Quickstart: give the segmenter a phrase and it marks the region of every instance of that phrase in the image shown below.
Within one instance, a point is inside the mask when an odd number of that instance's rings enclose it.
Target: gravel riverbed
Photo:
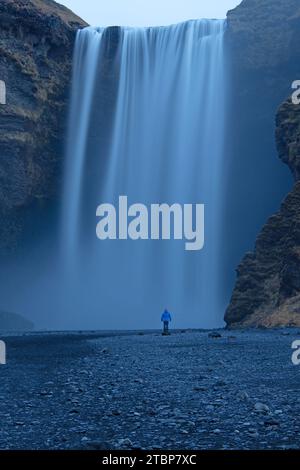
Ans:
[[[102,333],[41,333],[2,337],[7,346],[7,364],[1,366],[0,415],[1,424],[0,449],[161,449],[168,450],[183,449],[300,449],[300,367],[292,364],[292,342],[300,338],[300,331],[290,330],[220,331],[221,338],[202,331],[174,332],[170,337],[164,337],[158,332]]]

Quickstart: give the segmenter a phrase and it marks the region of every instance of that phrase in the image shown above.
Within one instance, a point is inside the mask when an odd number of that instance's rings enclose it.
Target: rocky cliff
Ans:
[[[299,323],[293,312],[286,315],[286,303],[296,296],[300,285],[297,279],[298,233],[298,214],[300,208],[298,144],[299,136],[299,110],[285,99],[292,94],[291,83],[300,77],[300,50],[297,46],[300,36],[300,4],[298,0],[244,0],[239,6],[228,13],[228,41],[231,53],[233,80],[236,89],[233,122],[233,128],[236,132],[230,153],[233,157],[230,163],[232,208],[227,217],[234,229],[229,227],[226,242],[230,258],[239,253],[235,246],[240,245],[241,256],[236,262],[243,258],[237,269],[237,277],[225,320],[229,326],[267,325]],[[286,163],[292,171],[296,184],[292,192],[286,197],[292,185],[292,181],[282,162]],[[254,251],[243,255],[252,247],[259,232]],[[276,135],[277,151],[274,138],[276,112]],[[281,205],[281,210],[275,215],[271,216]],[[268,223],[260,230],[270,216]]]
[[[295,55],[299,54],[297,48],[297,44],[300,37],[300,32],[299,28],[300,20],[300,5],[299,0],[243,0],[238,7],[228,12],[228,28],[230,32],[230,38],[234,52],[235,59],[238,63],[241,69],[247,69],[252,72],[256,69],[269,69],[274,67],[278,67],[282,68],[283,64],[293,63]]]
[[[263,228],[257,239],[254,252],[246,254],[237,270],[237,282],[225,318],[228,325],[235,326],[300,326],[300,170],[300,107],[288,100],[279,109],[276,120],[276,138],[279,155],[282,161],[288,165],[291,170],[295,180],[294,187],[283,203],[278,213],[271,217]]]
[[[67,9],[51,0],[0,0],[0,79],[6,81],[7,95],[7,105],[0,106],[0,248],[13,246],[21,235],[26,214],[32,207],[39,206],[56,197],[59,180],[58,176],[63,153],[66,123],[66,108],[71,78],[72,53],[76,30],[84,26],[84,22]]]
[[[228,13],[228,26],[226,36],[227,61],[230,65],[230,86],[227,94],[228,100],[226,164],[226,171],[224,175],[224,225],[223,244],[227,248],[223,250],[223,273],[226,301],[229,302],[235,280],[235,269],[246,252],[252,250],[258,233],[270,215],[275,213],[290,190],[292,181],[291,174],[278,158],[274,138],[276,113],[279,107],[291,94],[291,83],[300,76],[300,48],[298,47],[300,30],[300,0],[244,0],[236,8]]]

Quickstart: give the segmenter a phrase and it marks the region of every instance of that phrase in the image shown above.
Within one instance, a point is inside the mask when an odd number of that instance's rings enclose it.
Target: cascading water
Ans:
[[[88,28],[78,32],[75,51],[69,145],[66,169],[62,231],[62,261],[68,281],[67,291],[68,303],[63,309],[69,313],[69,322],[73,327],[102,328],[152,328],[158,326],[161,312],[165,307],[173,312],[177,327],[214,327],[223,325],[224,303],[220,287],[220,271],[222,188],[225,110],[224,87],[226,80],[223,45],[225,20],[196,20],[168,27],[150,28],[118,28],[118,47],[113,59],[106,61],[104,70],[103,60],[110,36],[107,29]],[[147,205],[158,203],[205,203],[205,248],[201,251],[185,252],[183,242],[178,240],[121,240],[99,241],[95,234],[97,205],[109,202],[117,207],[119,195],[127,195],[129,204],[140,203]],[[98,98],[105,76],[110,73],[116,83],[116,98],[110,125],[105,127],[105,117],[101,111],[103,101]]]

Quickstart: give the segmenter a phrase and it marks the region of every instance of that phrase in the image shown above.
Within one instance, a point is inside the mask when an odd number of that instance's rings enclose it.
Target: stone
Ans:
[[[218,380],[214,385],[217,387],[223,387],[227,385],[227,382],[224,380]]]
[[[218,339],[222,337],[222,336],[219,332],[213,331],[215,332],[210,332],[208,335],[209,338],[214,339]]]
[[[236,396],[238,400],[243,401],[247,401],[249,400],[249,396],[247,392],[245,391],[239,391]]]
[[[267,405],[260,402],[257,402],[254,406],[254,408],[255,412],[264,414],[268,414],[270,411],[269,407]]]
[[[207,389],[207,387],[201,386],[195,386],[194,388],[193,386],[193,391],[196,392],[206,391]]]
[[[92,441],[86,442],[85,446],[91,450],[105,450],[109,449],[109,446],[105,443],[104,442],[95,440],[96,441]]]
[[[213,412],[215,408],[214,407],[213,405],[207,405],[205,409],[207,410],[205,411],[212,412]]]
[[[133,444],[131,440],[128,438],[123,438],[125,439],[121,439],[118,441],[118,445],[122,447],[133,448]]]
[[[278,426],[280,425],[279,421],[273,418],[267,418],[269,419],[265,420],[264,425],[267,426]]]

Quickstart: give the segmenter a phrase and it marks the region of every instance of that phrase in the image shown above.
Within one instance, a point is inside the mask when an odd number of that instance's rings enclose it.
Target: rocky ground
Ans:
[[[38,334],[4,338],[7,344],[7,365],[1,366],[0,415],[1,426],[0,449],[126,449],[130,448],[153,449],[292,449],[300,447],[300,401],[299,390],[300,368],[292,364],[292,342],[300,337],[299,330],[255,331],[220,331],[221,337],[214,338],[207,332],[177,332],[168,337],[163,337],[157,332],[117,334],[102,333],[80,334]]]

